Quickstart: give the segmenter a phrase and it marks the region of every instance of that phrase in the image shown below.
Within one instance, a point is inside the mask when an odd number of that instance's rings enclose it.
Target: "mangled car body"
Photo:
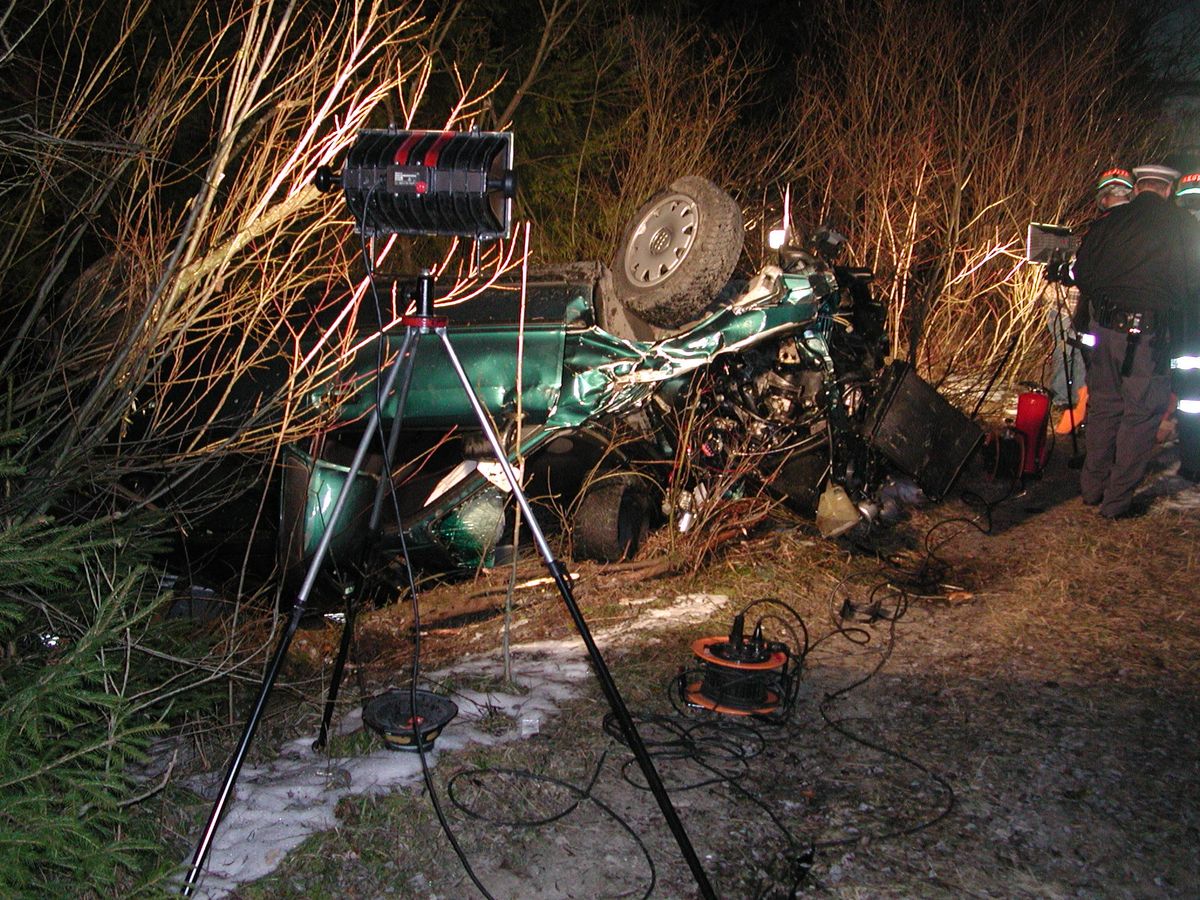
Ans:
[[[868,501],[888,465],[870,440],[881,413],[888,348],[883,307],[870,295],[870,272],[836,265],[793,247],[748,280],[730,279],[742,239],[740,211],[711,183],[688,177],[648,202],[631,224],[614,265],[582,263],[491,287],[454,310],[449,339],[523,478],[534,507],[562,525],[573,556],[615,560],[634,552],[649,527],[666,518],[685,528],[703,504],[716,504],[731,490],[764,489],[798,509],[813,511],[821,491],[833,485],[854,503]],[[515,520],[507,486],[436,335],[422,334],[403,411],[394,395],[380,400],[380,418],[386,425],[402,414],[400,440],[389,466],[395,496],[371,540],[384,559],[406,553],[447,569],[491,565],[513,544]],[[311,555],[327,526],[338,491],[348,487],[352,497],[332,541],[333,568],[353,565],[368,538],[367,520],[384,464],[379,455],[347,486],[349,448],[357,441],[382,361],[396,354],[404,335],[391,333],[382,347],[365,347],[340,379],[312,402],[343,396],[339,428],[287,451],[283,487],[285,561],[292,570]]]

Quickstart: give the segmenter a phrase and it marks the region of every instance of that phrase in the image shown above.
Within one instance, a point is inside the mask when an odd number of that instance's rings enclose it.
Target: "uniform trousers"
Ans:
[[[1085,438],[1086,456],[1080,478],[1082,499],[1087,504],[1099,506],[1100,513],[1109,518],[1128,512],[1137,485],[1144,476],[1155,447],[1155,436],[1160,422],[1169,405],[1172,379],[1156,365],[1155,335],[1145,331],[1138,339],[1129,375],[1121,376],[1129,336],[1127,332],[1094,326],[1096,342],[1091,354],[1088,372],[1088,425]]]
[[[1191,481],[1200,483],[1200,413],[1192,413],[1176,412],[1178,447],[1180,462],[1179,475]]]

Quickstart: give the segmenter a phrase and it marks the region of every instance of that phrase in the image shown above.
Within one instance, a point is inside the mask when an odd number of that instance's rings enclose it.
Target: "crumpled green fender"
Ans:
[[[808,276],[778,273],[775,290],[760,300],[739,298],[704,318],[681,334],[657,342],[637,343],[623,340],[594,327],[565,335],[564,369],[559,400],[545,423],[550,427],[572,427],[599,416],[616,415],[640,405],[664,383],[690,374],[723,354],[736,353],[745,348],[819,322],[818,314],[825,294],[817,295]],[[812,335],[829,358],[822,334],[818,331]]]

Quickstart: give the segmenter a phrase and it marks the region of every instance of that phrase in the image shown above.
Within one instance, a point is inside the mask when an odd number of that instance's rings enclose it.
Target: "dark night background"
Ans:
[[[10,4],[0,15],[0,288],[0,727],[0,895],[115,895],[163,863],[159,823],[134,815],[145,787],[127,774],[159,731],[184,732],[214,758],[224,756],[239,689],[256,680],[277,607],[278,462],[285,446],[313,440],[333,419],[315,398],[337,375],[356,334],[320,329],[324,321],[356,321],[350,301],[364,250],[341,204],[312,187],[318,165],[338,165],[358,130],[411,121],[413,128],[512,130],[520,179],[517,218],[529,228],[534,265],[586,259],[609,263],[634,211],[682,175],[706,177],[732,196],[746,223],[742,275],[769,259],[762,240],[790,189],[793,217],[806,230],[828,222],[847,234],[846,262],[872,269],[889,339],[933,385],[980,384],[994,371],[1013,382],[1041,379],[1047,352],[1041,274],[1022,261],[1029,222],[1085,226],[1095,213],[1094,178],[1112,164],[1200,166],[1200,5],[1162,0],[849,0],[705,2],[681,0],[471,0],[402,3],[308,2],[52,0]],[[164,573],[186,585],[215,550],[237,615],[214,623],[173,625],[156,605]],[[401,239],[387,263],[403,273],[445,251],[434,241]]]

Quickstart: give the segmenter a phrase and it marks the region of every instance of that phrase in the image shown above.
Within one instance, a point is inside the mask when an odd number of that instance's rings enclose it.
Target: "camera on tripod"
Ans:
[[[1074,284],[1072,269],[1074,262],[1074,254],[1066,254],[1056,251],[1054,256],[1046,263],[1044,276],[1046,281],[1070,286]]]
[[[1064,226],[1032,222],[1028,225],[1026,247],[1026,262],[1045,266],[1045,280],[1069,286],[1074,284],[1072,269],[1081,238]]]

